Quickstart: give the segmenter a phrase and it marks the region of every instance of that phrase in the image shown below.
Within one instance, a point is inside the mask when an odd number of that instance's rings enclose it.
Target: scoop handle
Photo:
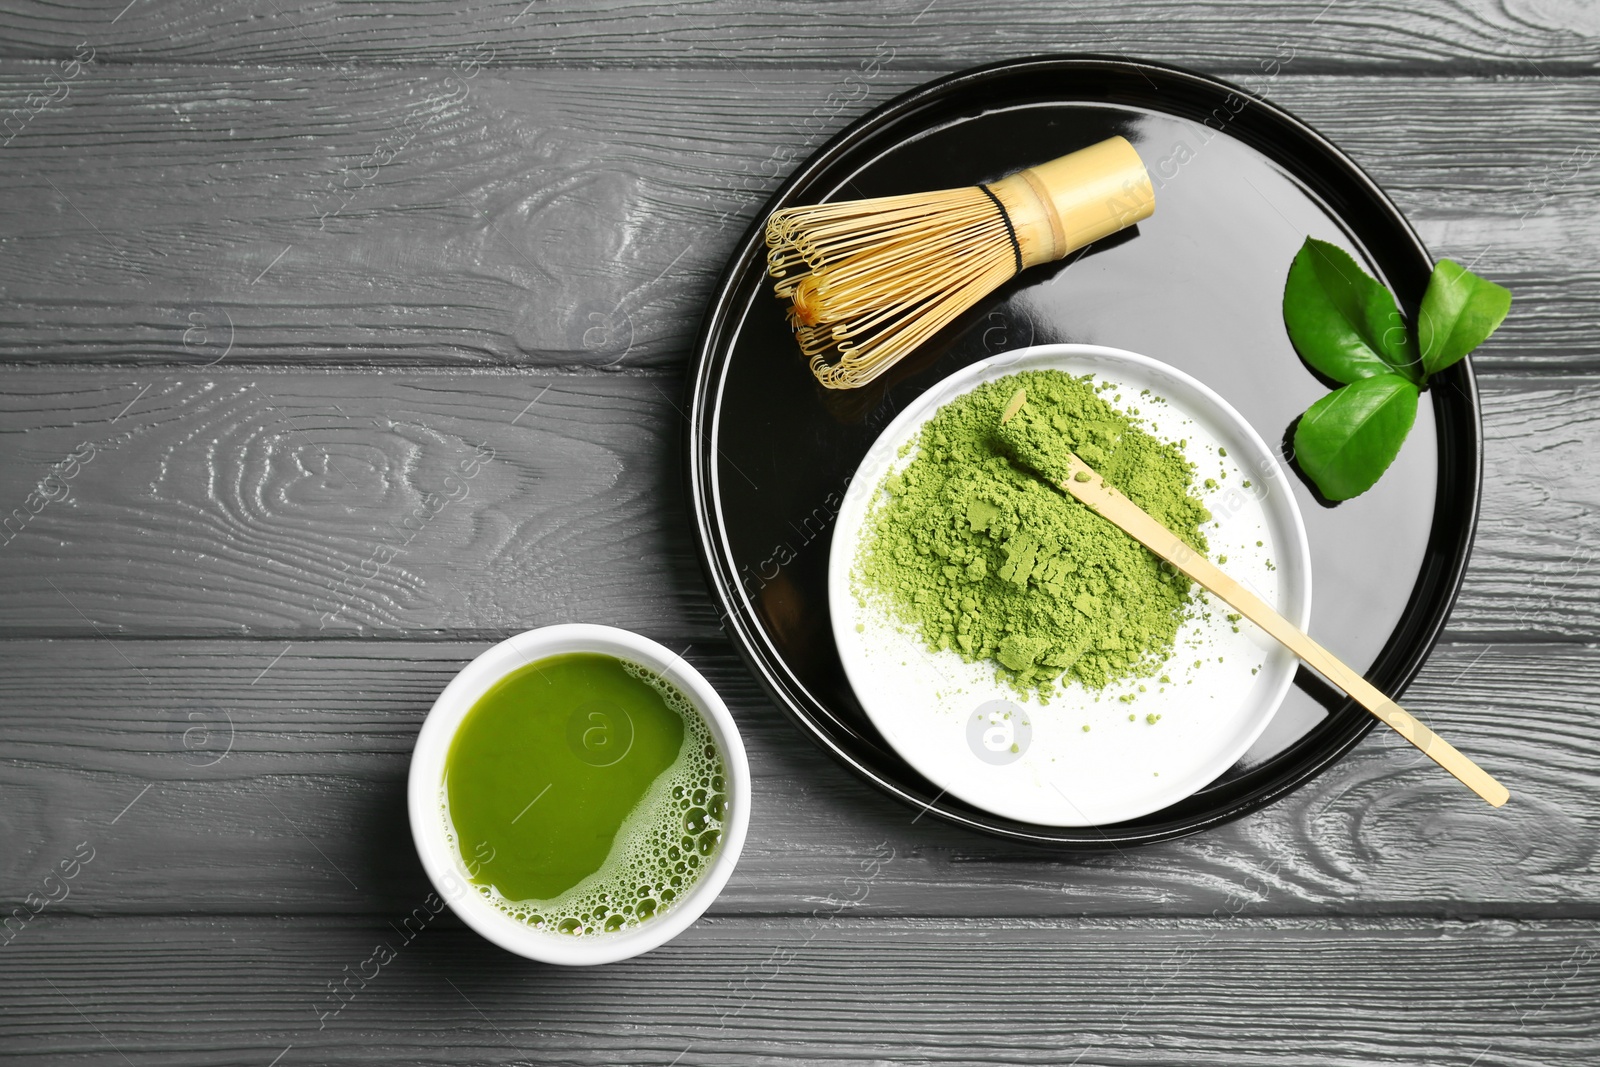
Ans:
[[[1479,795],[1492,806],[1501,807],[1510,798],[1507,788],[1365,679],[1130,500],[1074,455],[1070,459],[1067,479],[1057,483],[1061,489],[1082,502],[1249,619]]]

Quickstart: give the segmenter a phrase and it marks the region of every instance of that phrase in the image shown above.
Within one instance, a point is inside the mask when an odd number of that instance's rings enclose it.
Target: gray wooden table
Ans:
[[[0,1059],[37,1064],[653,1064],[837,1062],[1551,1065],[1600,1061],[1600,877],[1596,871],[1600,535],[1600,6],[1588,0],[1378,0],[819,3],[478,0],[468,3],[157,0],[7,1],[0,15],[0,884]],[[1296,111],[1343,146],[1386,187],[1431,246],[1515,290],[1512,318],[1479,356],[1487,439],[1483,525],[1460,604],[1408,702],[1507,781],[1516,799],[1497,814],[1382,732],[1290,799],[1215,832],[1138,852],[1059,858],[917,819],[822,756],[761,695],[722,636],[690,546],[678,451],[685,353],[715,274],[765,195],[805,151],[873,105],[932,76],[984,61],[1056,49],[1147,55],[1234,79]],[[680,648],[726,694],[750,746],[757,800],[742,866],[707,918],[670,946],[633,962],[577,973],[528,964],[487,945],[446,913],[408,937],[428,891],[408,839],[403,802],[408,750],[430,701],[459,665],[506,633],[567,619],[618,624]],[[471,454],[489,455],[465,496],[440,505],[447,473]]]

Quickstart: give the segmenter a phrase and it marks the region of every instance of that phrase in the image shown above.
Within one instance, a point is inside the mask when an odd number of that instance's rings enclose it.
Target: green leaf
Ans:
[[[1337,246],[1308,237],[1291,264],[1283,296],[1283,314],[1288,333],[1298,352],[1315,370],[1346,384],[1394,371],[1419,384],[1422,370],[1415,345],[1390,292],[1362,270],[1349,255]]]
[[[1478,276],[1449,260],[1441,260],[1434,268],[1420,308],[1418,329],[1423,369],[1430,375],[1455,363],[1488,338],[1508,314],[1512,298],[1509,290]]]
[[[1326,498],[1337,501],[1355,497],[1373,486],[1397,455],[1415,419],[1419,393],[1417,385],[1393,373],[1360,379],[1328,394],[1305,411],[1294,433],[1295,460]]]

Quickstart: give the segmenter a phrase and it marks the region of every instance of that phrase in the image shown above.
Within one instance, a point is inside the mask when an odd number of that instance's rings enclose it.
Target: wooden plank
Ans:
[[[0,470],[3,499],[21,505],[0,555],[0,572],[20,579],[45,553],[54,563],[10,591],[22,596],[0,610],[12,629],[30,618],[53,630],[230,633],[377,634],[519,629],[545,622],[583,620],[712,633],[716,625],[690,544],[678,483],[680,381],[668,376],[470,374],[251,373],[221,368],[163,376],[149,371],[80,373],[22,371],[10,376],[6,405],[20,461]],[[91,457],[70,482],[48,476],[75,453]],[[104,609],[131,593],[133,601],[113,619]],[[127,590],[116,588],[118,572],[134,580]]]
[[[30,0],[9,5],[0,23],[1,56],[65,55],[82,39],[116,60],[256,63],[435,62],[486,47],[500,63],[620,67],[814,65],[848,69],[874,47],[891,48],[899,62],[941,68],[1046,52],[1087,51],[1161,56],[1179,62],[1254,73],[1260,63],[1290,57],[1307,66],[1359,65],[1376,69],[1593,70],[1600,22],[1583,2],[1489,3],[1479,0],[1345,4],[1300,0],[1277,4],[1090,0],[1064,8],[1039,0],[996,4],[967,0],[906,0],[879,7],[841,0],[807,5],[803,13],[776,0],[675,5],[614,0],[499,0],[438,7],[387,0],[350,7],[295,0],[254,0],[223,12],[198,0],[153,5],[114,3],[78,8]]]
[[[730,703],[749,749],[756,790],[750,835],[740,866],[713,911],[718,915],[805,914],[840,898],[863,863],[892,854],[853,913],[880,915],[1206,916],[1253,881],[1263,888],[1260,916],[1396,913],[1600,918],[1600,881],[1593,866],[1600,790],[1591,771],[1600,725],[1588,711],[1600,677],[1600,645],[1442,646],[1408,694],[1407,706],[1506,781],[1514,799],[1499,812],[1487,807],[1397,738],[1379,730],[1332,771],[1274,806],[1204,835],[1153,847],[1071,859],[958,830],[886,798],[801,738],[722,643],[694,643],[686,653]],[[0,657],[0,782],[8,801],[1,818],[0,904],[20,904],[81,841],[97,856],[54,912],[99,916],[155,913],[386,914],[427,892],[405,823],[405,778],[415,733],[438,691],[486,643],[146,641],[107,639],[6,642]]]
[[[813,921],[705,921],[654,954],[606,967],[565,969],[529,964],[490,946],[445,914],[407,938],[396,926],[303,918],[43,920],[4,950],[7,1053],[17,1063],[256,1067],[310,1064],[808,1064],[865,1063],[1347,1065],[1400,1061],[1447,1065],[1584,1063],[1600,1054],[1592,1007],[1600,991],[1593,924],[1253,922],[1247,911],[1230,921],[1141,925],[1084,922],[858,921],[822,913]],[[350,977],[340,1000],[329,990]]]
[[[1484,406],[1484,489],[1478,532],[1466,583],[1449,625],[1452,635],[1514,640],[1541,634],[1585,639],[1600,630],[1600,570],[1594,563],[1600,548],[1593,456],[1600,447],[1600,425],[1590,419],[1600,408],[1591,378],[1507,379],[1480,379]]]
[[[481,371],[395,373],[246,370],[225,365],[185,370],[11,368],[0,373],[0,428],[14,461],[0,467],[0,634],[279,635],[471,635],[576,619],[613,624],[687,641],[717,633],[717,618],[700,577],[679,485],[681,381],[667,374],[587,375]],[[1450,633],[1490,639],[1600,639],[1600,574],[1592,564],[1600,532],[1589,458],[1600,449],[1600,393],[1592,376],[1486,380],[1486,490],[1478,542]]]
[[[797,70],[630,72],[415,69],[198,69],[182,66],[124,67],[96,62],[47,92],[39,65],[0,63],[0,115],[54,95],[0,151],[0,359],[182,363],[339,363],[679,367],[722,263],[765,197],[817,143],[864,112],[929,75],[889,64],[842,85],[838,73]],[[1600,332],[1593,329],[1600,274],[1591,251],[1600,241],[1600,171],[1592,141],[1600,80],[1307,77],[1292,66],[1284,75],[1241,80],[1296,111],[1341,144],[1388,190],[1439,256],[1453,256],[1513,288],[1518,304],[1482,359],[1498,364],[1600,368]]]

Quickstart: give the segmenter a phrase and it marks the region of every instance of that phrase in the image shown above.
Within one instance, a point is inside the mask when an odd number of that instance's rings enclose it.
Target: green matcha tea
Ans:
[[[1138,416],[1136,404],[1120,411],[1114,385],[1053,370],[1022,372],[985,383],[942,406],[920,429],[913,459],[877,487],[852,579],[859,598],[880,603],[894,619],[918,632],[930,651],[952,650],[968,662],[992,661],[998,678],[1021,693],[1049,697],[1063,680],[1098,689],[1118,680],[1151,673],[1164,661],[1193,598],[1190,581],[1111,524],[1016,461],[1001,433],[1001,414],[1019,387],[1026,387],[1027,405],[1007,430],[1027,434],[1036,453],[1074,450],[1106,480],[1202,553],[1208,545],[1200,527],[1212,517],[1195,493],[1194,468],[1177,444],[1156,439]]]
[[[579,652],[539,660],[506,676],[474,703],[453,738],[447,757],[441,801],[449,834],[475,887],[501,910],[530,925],[567,934],[593,934],[630,928],[672,906],[708,868],[719,844],[728,804],[724,764],[706,723],[687,698],[653,672],[607,655]]]

